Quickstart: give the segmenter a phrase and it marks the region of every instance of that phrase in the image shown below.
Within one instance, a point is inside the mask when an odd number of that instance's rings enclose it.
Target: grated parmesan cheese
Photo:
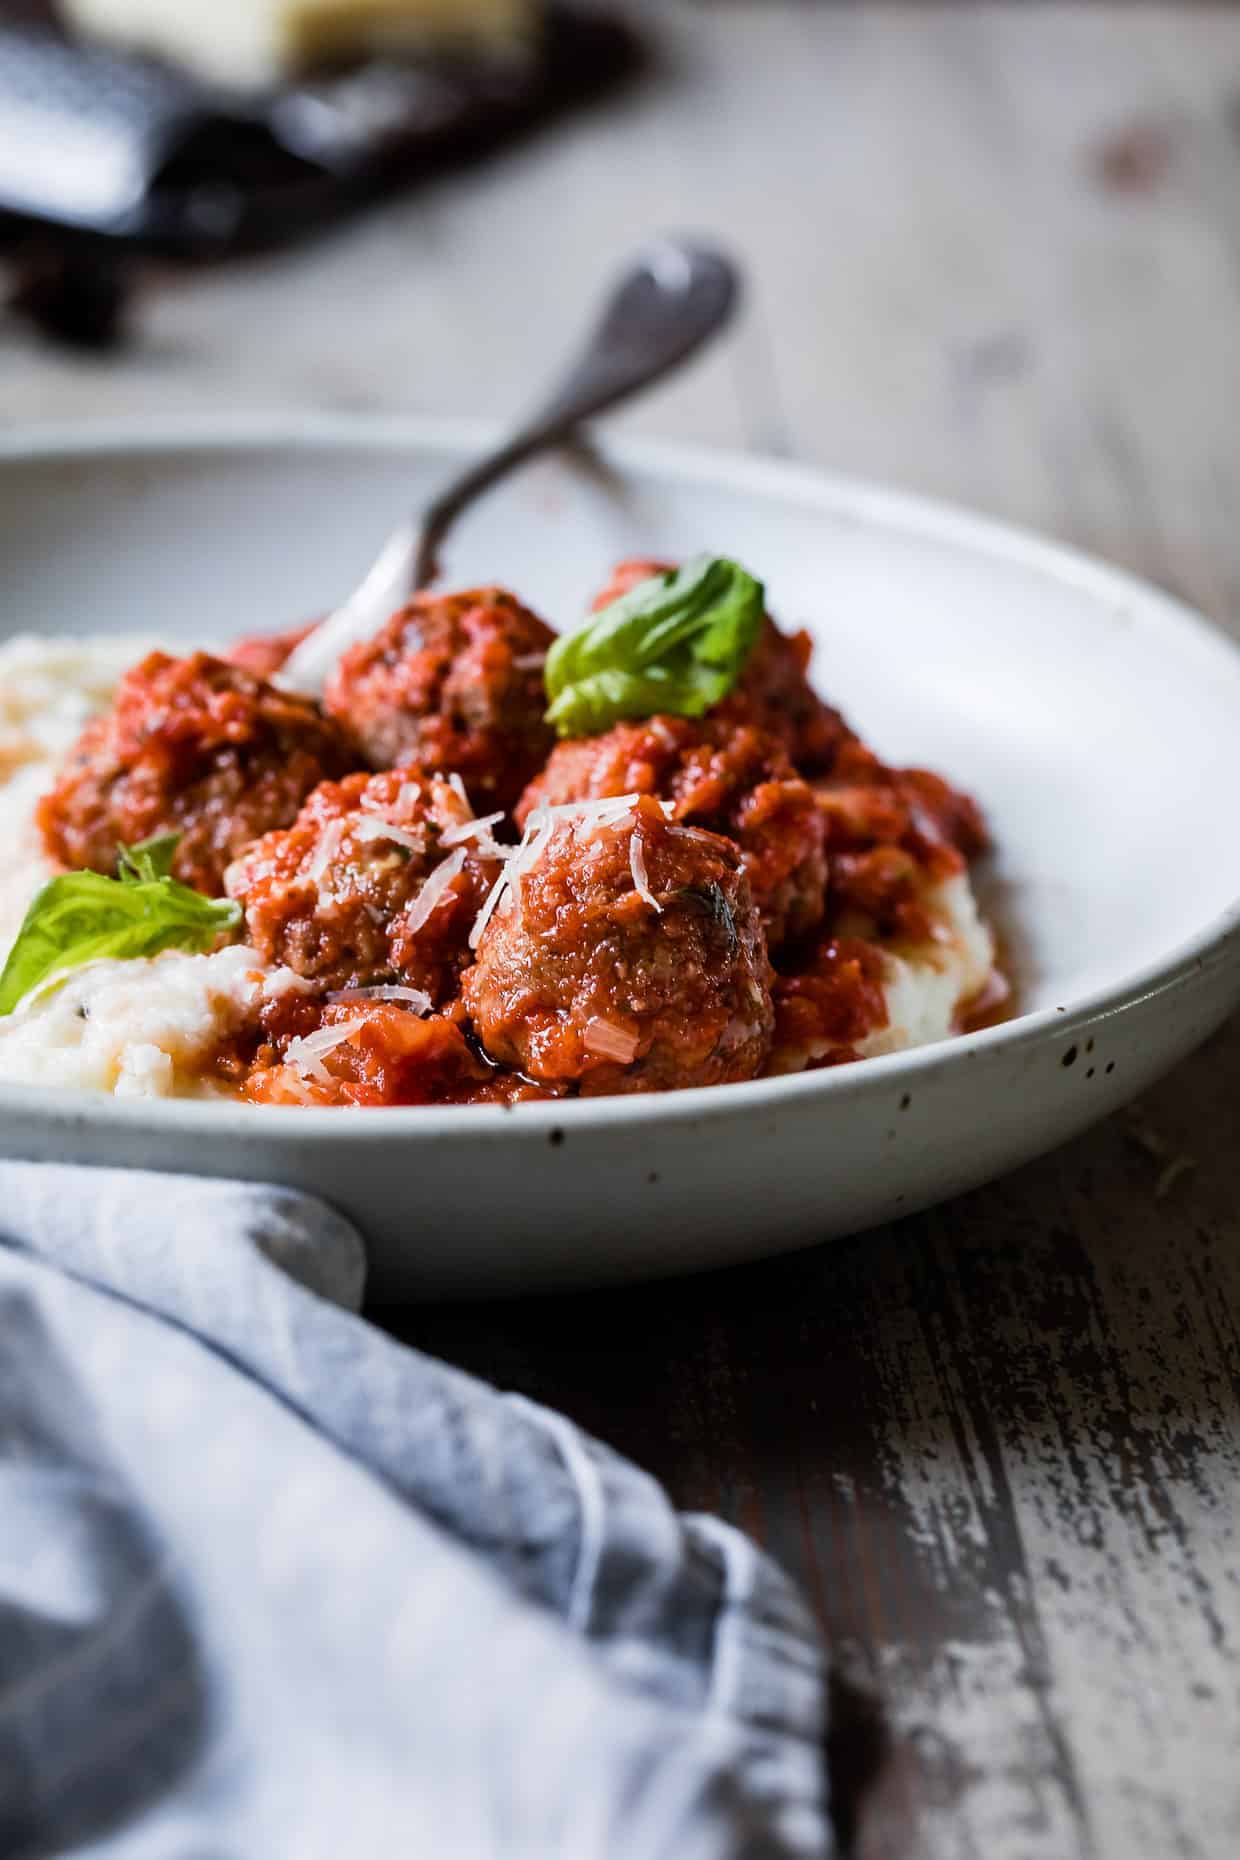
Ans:
[[[521,878],[537,864],[557,827],[566,822],[574,834],[588,841],[601,826],[618,825],[634,808],[642,797],[634,792],[622,796],[577,802],[538,806],[528,817],[522,843],[507,857],[504,869],[496,880],[476,919],[469,938],[470,947],[476,949],[489,922],[506,897],[512,901],[506,908],[522,909]]]
[[[407,986],[395,984],[379,984],[344,989],[329,994],[327,998],[331,1004],[343,1004],[365,1000],[396,1001],[409,1005],[420,1017],[433,1012],[433,1000],[425,991]]]
[[[501,900],[508,890],[510,883],[509,873],[507,863],[494,882],[472,926],[468,940],[469,947],[473,950],[477,949],[482,936]]]
[[[286,79],[379,58],[391,61],[448,52],[504,58],[528,44],[537,34],[539,15],[536,0],[229,0],[228,4],[204,5],[201,0],[64,0],[67,19],[80,35],[153,56],[190,72],[213,87],[266,91]]]
[[[459,849],[438,864],[428,876],[407,913],[406,924],[409,933],[416,933],[427,921],[436,909],[463,868],[466,856],[464,849]]]
[[[490,834],[490,829],[504,819],[503,809],[480,818],[473,819],[447,829],[441,836],[443,845],[451,846],[473,839],[490,847],[496,847],[504,857],[513,848],[498,848],[498,844]]]
[[[328,867],[339,851],[344,831],[344,819],[336,819],[329,823],[324,831],[305,875],[310,881],[317,884],[323,877]]]
[[[629,859],[635,890],[659,915],[663,914],[663,908],[650,889],[643,848],[639,832],[635,826],[630,836],[629,849]]]
[[[397,826],[379,815],[364,814],[352,821],[348,829],[353,838],[365,842],[388,840],[415,854],[421,854],[425,849],[426,840],[424,833],[419,834],[406,827]]]
[[[322,1062],[325,1055],[351,1038],[352,1034],[368,1025],[363,1016],[293,1039],[286,1050],[286,1060],[297,1070],[321,1083],[331,1084],[331,1075]]]

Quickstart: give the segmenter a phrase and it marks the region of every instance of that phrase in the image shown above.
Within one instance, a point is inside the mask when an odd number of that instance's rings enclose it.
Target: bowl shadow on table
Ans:
[[[408,1341],[561,1410],[663,1479],[680,1507],[716,1511],[752,1534],[797,1579],[825,1627],[836,1669],[831,1767],[840,1834],[865,1855],[902,1853],[919,1814],[949,1809],[978,1780],[974,1750],[951,1732],[945,1650],[997,1663],[1029,1703],[1012,1761],[1073,1805],[1072,1751],[1052,1704],[1053,1676],[1042,1616],[1050,1584],[1107,1582],[1109,1551],[1090,1539],[1090,1518],[1109,1517],[1142,1540],[1144,1506],[1192,1564],[1191,1495],[1223,1477],[1240,1478],[1240,1391],[1223,1333],[1240,1308],[1240,1249],[1233,1246],[1237,1182],[1229,1124],[1240,1096],[1240,1022],[1234,1022],[1137,1105],[1014,1175],[935,1211],[777,1261],[659,1285],[512,1303],[376,1313]],[[1027,1546],[1029,1507],[1048,1504],[1063,1548],[1054,1558]]]

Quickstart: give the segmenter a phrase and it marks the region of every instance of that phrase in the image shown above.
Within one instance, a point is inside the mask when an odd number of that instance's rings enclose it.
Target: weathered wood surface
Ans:
[[[665,1477],[684,1504],[721,1510],[753,1531],[795,1572],[822,1613],[845,1678],[879,1706],[884,1735],[864,1737],[850,1697],[835,1774],[867,1860],[1069,1860],[1069,1856],[1230,1856],[1240,1850],[1240,1259],[1234,1114],[1240,1088],[1240,1027],[1234,1026],[1129,1114],[1000,1183],[928,1215],[779,1263],[671,1286],[466,1312],[408,1314],[403,1334],[480,1372],[557,1404]]]
[[[105,364],[52,354],[14,323],[0,329],[0,412],[18,418],[303,403],[501,415],[516,411],[575,330],[601,273],[655,225],[696,226],[737,244],[753,268],[748,320],[728,347],[624,423],[649,432],[768,449],[951,496],[1065,536],[1171,584],[1240,632],[1240,287],[1240,16],[1222,7],[833,7],[740,0],[715,6],[649,5],[665,49],[661,74],[596,116],[377,212],[313,249],[150,289],[132,349]],[[845,1823],[868,1860],[1228,1860],[1240,1848],[1240,1031],[1235,1025],[1134,1110],[1004,1183],[879,1234],[725,1277],[552,1304],[403,1316],[400,1327],[430,1347],[563,1407],[662,1475],[683,1503],[720,1509],[750,1527],[795,1571],[824,1615],[845,1677],[834,1757]]]

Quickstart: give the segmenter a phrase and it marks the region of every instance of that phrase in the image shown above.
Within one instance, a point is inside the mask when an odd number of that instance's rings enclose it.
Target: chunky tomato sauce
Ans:
[[[804,955],[790,973],[776,977],[773,991],[776,1017],[775,1054],[809,1055],[809,1067],[836,1065],[857,1059],[860,1044],[886,1024],[885,965],[881,948],[857,938],[826,936]]]
[[[630,792],[668,800],[676,820],[732,839],[739,846],[770,949],[810,929],[822,918],[826,888],[825,823],[809,783],[795,770],[781,739],[752,725],[710,717],[700,720],[658,716],[638,722],[618,724],[599,736],[560,743],[518,803],[515,819],[523,826],[537,806],[584,803]]]
[[[418,595],[371,640],[344,654],[320,707],[269,682],[309,629],[240,641],[227,660],[153,654],[123,680],[111,712],[87,728],[38,816],[48,853],[65,866],[114,870],[118,844],[178,831],[177,876],[243,907],[246,938],[279,985],[210,1059],[213,1083],[254,1103],[347,1106],[513,1103],[532,1098],[677,1089],[855,1060],[887,1025],[890,960],[944,945],[954,932],[942,896],[988,843],[978,806],[934,773],[886,766],[808,683],[809,637],[784,634],[768,616],[732,693],[702,719],[658,714],[556,744],[546,723],[543,666],[552,631],[509,593],[493,587],[455,595]],[[661,564],[623,563],[599,602],[612,599]],[[967,1012],[997,1012],[993,980]]]

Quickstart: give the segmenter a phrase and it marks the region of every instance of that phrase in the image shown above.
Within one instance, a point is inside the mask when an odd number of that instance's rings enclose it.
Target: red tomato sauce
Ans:
[[[291,971],[292,982],[212,1057],[208,1075],[218,1087],[257,1104],[351,1106],[510,1104],[535,1098],[677,1089],[854,1061],[886,1022],[885,957],[935,937],[936,890],[988,847],[977,804],[933,772],[887,766],[809,684],[810,638],[783,632],[769,616],[732,692],[704,718],[657,715],[621,722],[593,737],[555,743],[547,722],[542,663],[555,635],[512,594],[490,587],[454,595],[420,594],[339,662],[320,706],[270,683],[309,628],[242,639],[225,659],[152,655],[123,679],[111,711],[88,727],[38,814],[48,852],[65,866],[114,870],[117,844],[179,832],[176,873],[185,883],[241,903],[247,937],[266,966]],[[989,1025],[1009,1008],[1005,983],[994,977],[960,1012],[961,1026]],[[620,565],[600,604],[664,566],[637,560]],[[504,860],[525,825],[539,837],[537,861]],[[639,797],[595,830],[598,803]]]

